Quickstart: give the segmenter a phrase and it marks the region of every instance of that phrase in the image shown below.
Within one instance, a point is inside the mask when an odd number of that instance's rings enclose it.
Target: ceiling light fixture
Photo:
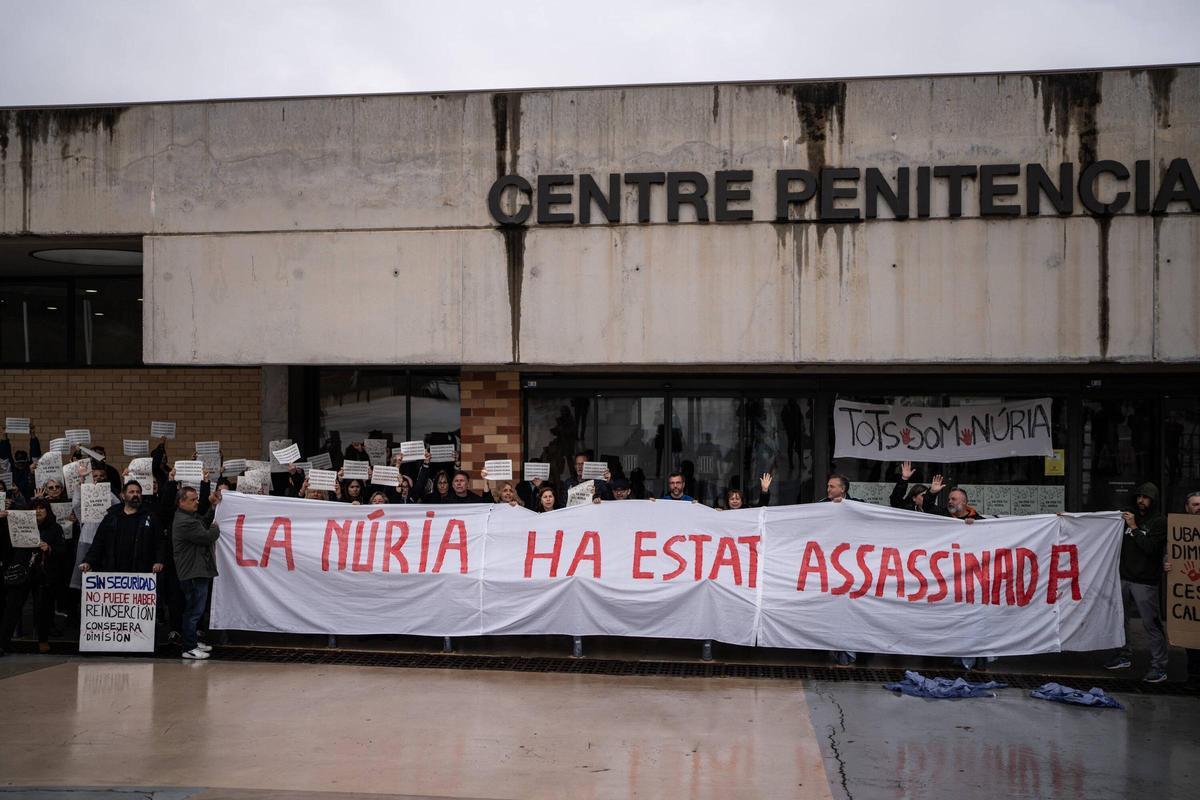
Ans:
[[[143,262],[143,254],[139,251],[112,249],[69,248],[71,249],[50,249],[31,252],[31,256],[40,260],[57,263],[91,266],[112,267],[122,267],[141,266]]]

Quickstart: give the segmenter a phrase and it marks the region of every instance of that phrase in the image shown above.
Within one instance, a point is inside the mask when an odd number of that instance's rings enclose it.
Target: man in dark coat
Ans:
[[[142,487],[136,480],[129,480],[124,484],[121,504],[112,506],[98,527],[91,545],[79,569],[84,572],[94,569],[105,572],[161,572],[166,559],[166,540],[162,527],[149,507],[142,505]]]
[[[1150,683],[1158,683],[1167,680],[1168,646],[1159,608],[1160,585],[1167,535],[1166,519],[1158,509],[1159,491],[1153,483],[1144,483],[1135,490],[1136,511],[1124,511],[1123,518],[1126,526],[1122,542],[1119,567],[1123,602],[1127,627],[1130,607],[1135,606],[1149,640],[1151,663],[1143,681]],[[1132,651],[1126,638],[1126,644],[1103,665],[1111,670],[1129,668],[1132,664]]]
[[[213,521],[216,505],[220,503],[221,494],[218,490],[212,497],[212,505],[203,516],[199,513],[200,503],[199,492],[193,487],[185,486],[180,488],[177,502],[178,506],[172,525],[172,540],[174,559],[185,602],[182,620],[183,654],[184,659],[200,660],[209,658],[211,647],[198,641],[197,628],[206,606],[212,579],[217,576],[216,560],[213,546],[220,534],[219,528]]]

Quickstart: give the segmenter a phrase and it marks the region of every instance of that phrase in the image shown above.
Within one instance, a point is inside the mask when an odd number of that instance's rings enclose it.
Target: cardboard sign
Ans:
[[[111,505],[112,497],[112,491],[108,482],[93,484],[81,484],[81,496],[80,500],[81,512],[81,523],[101,523]]]
[[[151,425],[150,434],[151,438],[161,438],[174,439],[176,434],[176,423],[167,421],[152,421]]]
[[[149,652],[154,650],[154,638],[157,602],[157,576],[151,573],[113,573],[89,572],[82,575],[81,613],[79,651],[84,652]]]
[[[123,455],[128,456],[144,456],[149,455],[149,444],[148,440],[123,440]]]
[[[1165,619],[1168,638],[1170,644],[1190,648],[1200,648],[1200,515],[1188,514],[1169,514],[1168,519],[1168,532],[1166,546],[1166,558],[1171,567],[1166,576],[1166,594]]]
[[[387,440],[381,439],[366,439],[364,442],[364,449],[371,465],[375,466],[387,463],[388,457],[388,444]]]
[[[30,434],[30,419],[26,418],[6,417],[5,424],[5,434]]]
[[[530,480],[539,479],[544,481],[549,479],[550,465],[544,462],[524,462],[523,475],[526,480]]]
[[[487,472],[487,480],[492,481],[511,481],[513,478],[513,465],[511,460],[488,460],[484,462],[484,468]]]
[[[343,463],[342,471],[344,479],[350,480],[352,479],[367,480],[370,476],[371,463],[366,461],[360,461],[348,460]]]
[[[381,465],[371,469],[370,484],[396,488],[399,484],[400,475],[398,467]]]
[[[39,547],[41,540],[36,518],[36,511],[30,510],[10,510],[7,515],[10,542],[13,548],[35,548]]]

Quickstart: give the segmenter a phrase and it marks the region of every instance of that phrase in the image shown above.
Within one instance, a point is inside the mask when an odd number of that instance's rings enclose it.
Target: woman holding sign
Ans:
[[[49,636],[53,620],[53,597],[52,583],[53,567],[63,550],[63,532],[55,518],[49,501],[38,496],[33,502],[33,512],[6,512],[9,525],[9,538],[3,544],[7,552],[3,554],[5,594],[3,617],[0,621],[0,656],[9,648],[13,633],[21,616],[27,598],[32,594],[34,599],[35,623],[40,652],[49,653]],[[27,520],[16,515],[33,513],[32,525],[26,524]]]

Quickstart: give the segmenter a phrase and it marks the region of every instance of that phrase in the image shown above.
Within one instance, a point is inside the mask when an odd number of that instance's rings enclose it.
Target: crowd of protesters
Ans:
[[[152,450],[153,492],[105,461],[88,456],[89,474],[80,473],[81,480],[113,486],[111,505],[102,522],[81,524],[79,492],[71,499],[60,475],[37,482],[36,471],[42,448],[36,435],[31,435],[28,451],[14,450],[6,434],[0,441],[0,461],[10,464],[11,485],[0,484],[6,499],[0,515],[0,570],[3,574],[0,655],[7,649],[31,599],[39,651],[48,653],[51,634],[79,619],[80,574],[90,570],[158,573],[163,637],[189,659],[208,659],[211,647],[199,639],[216,568],[214,545],[221,532],[212,520],[224,489],[237,487],[237,476],[223,474],[212,480],[207,470],[199,486],[180,484],[170,465],[165,438]],[[346,462],[370,460],[362,441],[355,441],[342,451],[336,445],[325,448],[338,475],[332,492],[309,487],[308,472],[294,464],[271,473],[270,484],[259,491],[279,496],[357,504],[427,504],[502,503],[546,513],[566,506],[572,489],[590,482],[590,502],[654,499],[695,503],[684,472],[670,472],[661,499],[646,495],[645,483],[606,471],[603,478],[584,480],[591,452],[576,453],[572,475],[557,484],[538,479],[495,481],[481,470],[487,489],[479,493],[471,490],[471,476],[455,463],[433,464],[429,448],[421,461],[405,462],[397,452],[393,460],[401,472],[397,487],[382,486],[357,478],[345,479]],[[1127,625],[1135,608],[1149,641],[1151,668],[1142,680],[1153,684],[1166,680],[1168,648],[1160,611],[1161,580],[1165,569],[1166,517],[1158,507],[1158,488],[1149,482],[1137,488],[1132,506],[1122,514],[1126,526],[1119,563]],[[903,462],[889,500],[892,507],[971,523],[983,518],[962,487],[949,487],[937,473],[921,483],[911,462]],[[37,548],[13,548],[7,529],[9,510],[34,510],[41,542]],[[732,510],[769,505],[772,474],[764,473],[754,499],[739,487],[726,490],[719,508]],[[853,500],[850,479],[836,472],[827,477],[825,503]],[[1126,646],[1103,665],[1113,671],[1132,667],[1131,653]],[[1183,513],[1200,514],[1200,491],[1187,495]],[[984,668],[990,659],[967,657],[955,660],[966,669]],[[855,662],[858,654],[841,650],[831,654],[841,666]],[[70,502],[72,511],[64,519],[56,518],[54,505]],[[1189,650],[1189,672],[1200,670],[1200,656]],[[78,444],[69,455],[72,464],[84,461]],[[104,458],[102,445],[90,445],[88,449]]]

